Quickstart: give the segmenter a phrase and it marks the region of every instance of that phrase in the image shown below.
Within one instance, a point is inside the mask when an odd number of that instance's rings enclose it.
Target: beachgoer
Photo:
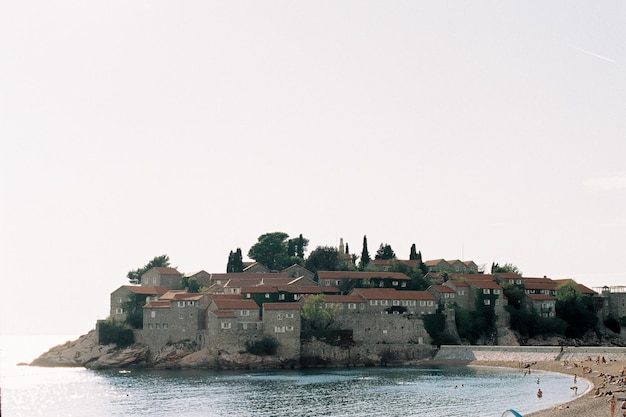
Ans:
[[[614,395],[611,395],[608,401],[608,402],[610,406],[610,416],[613,417],[614,417],[616,404],[616,400]]]
[[[578,382],[577,381],[577,376],[578,375],[574,374],[574,383]]]
[[[540,389],[538,389],[537,394],[536,394],[538,398],[541,398],[543,393],[542,394],[542,390]]]

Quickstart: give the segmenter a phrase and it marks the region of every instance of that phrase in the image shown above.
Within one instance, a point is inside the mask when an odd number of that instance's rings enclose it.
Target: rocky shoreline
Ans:
[[[213,354],[206,349],[198,350],[193,343],[185,342],[172,344],[165,347],[158,352],[153,354],[145,344],[134,344],[126,348],[119,349],[114,345],[97,345],[96,331],[93,330],[74,341],[70,341],[52,348],[32,361],[28,366],[53,367],[84,367],[88,369],[114,369],[137,368],[170,369],[272,369],[291,368],[295,366],[294,361],[285,359],[278,356],[259,356],[238,352],[234,353],[223,351]]]

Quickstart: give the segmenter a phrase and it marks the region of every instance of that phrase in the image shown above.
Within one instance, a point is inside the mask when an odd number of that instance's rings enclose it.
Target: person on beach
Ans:
[[[574,384],[578,383],[577,382],[577,374],[574,374]]]
[[[542,398],[542,390],[540,389],[538,389],[537,394],[536,394],[538,398]]]
[[[608,401],[608,402],[610,406],[610,416],[613,417],[614,417],[616,404],[616,400],[614,395],[611,395]]]

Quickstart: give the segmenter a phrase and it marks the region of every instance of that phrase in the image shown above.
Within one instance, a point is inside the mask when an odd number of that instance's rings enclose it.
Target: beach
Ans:
[[[608,391],[612,391],[615,395],[617,402],[614,417],[622,417],[623,411],[620,406],[626,398],[626,392],[620,390],[625,389],[615,384],[605,383],[605,375],[620,376],[624,366],[626,366],[626,361],[612,361],[608,359],[607,363],[596,364],[595,360],[590,361],[565,363],[558,361],[542,361],[524,365],[530,365],[530,370],[539,370],[572,375],[572,387],[574,383],[574,375],[577,375],[577,380],[584,379],[590,383],[590,388],[586,393],[581,393],[571,401],[564,403],[558,408],[551,408],[527,414],[523,417],[610,417],[610,407],[608,401],[609,397],[605,395],[595,396],[596,388],[600,388],[600,392],[604,394]],[[484,361],[472,361],[467,365],[474,366],[491,366],[515,368],[520,368],[520,364],[516,362]],[[583,366],[590,368],[591,372],[583,374]]]

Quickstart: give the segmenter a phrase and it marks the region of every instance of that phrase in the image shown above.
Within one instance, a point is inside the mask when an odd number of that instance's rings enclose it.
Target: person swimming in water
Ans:
[[[538,389],[537,393],[537,397],[540,398],[542,397],[542,393],[543,394],[541,389]]]

